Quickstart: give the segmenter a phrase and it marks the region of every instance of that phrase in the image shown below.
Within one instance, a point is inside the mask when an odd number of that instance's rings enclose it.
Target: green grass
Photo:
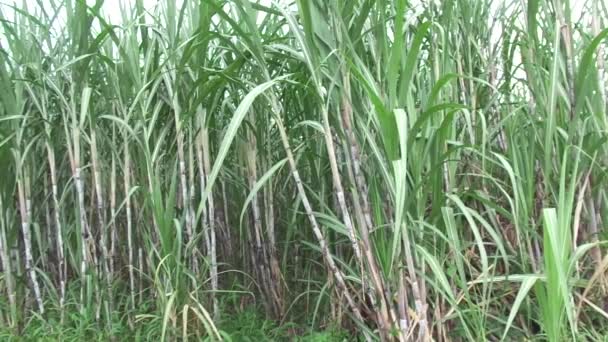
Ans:
[[[48,313],[46,317],[34,316],[28,319],[24,324],[19,335],[7,326],[0,329],[0,338],[4,341],[81,341],[85,339],[91,341],[105,341],[118,337],[122,340],[139,341],[155,340],[158,336],[157,329],[154,324],[138,323],[133,329],[120,317],[115,317],[109,330],[101,329],[92,317],[83,317],[76,312],[70,315],[61,323],[58,311]],[[225,341],[296,341],[307,342],[312,341],[339,342],[351,340],[356,336],[338,327],[327,327],[322,330],[312,331],[308,326],[292,322],[285,322],[280,326],[274,321],[266,319],[260,308],[249,307],[242,311],[228,315],[217,322],[220,334]],[[180,335],[176,330],[175,334]]]

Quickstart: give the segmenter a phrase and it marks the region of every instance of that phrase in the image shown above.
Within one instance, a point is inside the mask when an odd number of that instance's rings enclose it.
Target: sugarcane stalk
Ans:
[[[329,124],[329,119],[327,110],[323,107],[322,111],[323,115],[323,121],[324,135],[331,171],[335,194],[343,217],[343,221],[347,230],[348,234],[353,250],[358,261],[359,265],[363,265],[363,261],[361,251],[351,218],[346,204],[344,192],[338,168],[335,149],[331,131]]]
[[[84,313],[85,307],[85,294],[87,285],[86,276],[88,266],[91,265],[93,269],[97,269],[97,264],[95,247],[86,214],[84,183],[82,178],[81,161],[81,151],[80,134],[81,124],[77,117],[75,107],[71,109],[72,118],[72,124],[71,128],[73,152],[72,167],[73,176],[76,189],[79,213],[81,245],[82,246],[81,263],[81,312]],[[87,112],[91,92],[91,88],[85,88],[82,93],[81,104],[81,113]]]
[[[403,270],[399,270],[398,297],[399,328],[401,331],[401,336],[404,340],[408,334],[409,326],[409,321],[407,313],[408,304],[407,297],[407,291],[405,285],[405,274]]]
[[[67,267],[65,262],[64,249],[62,226],[60,218],[60,210],[57,181],[55,155],[54,150],[48,142],[46,144],[47,154],[50,172],[52,195],[55,225],[56,253],[57,253],[60,289],[59,293],[60,295],[59,301],[61,314],[61,320],[63,323],[64,313],[65,295]]]
[[[138,293],[139,299],[139,303],[143,303],[144,283],[143,279],[145,267],[144,269],[144,263],[143,250],[141,246],[139,246],[138,249],[138,264],[140,272],[139,273],[139,277],[138,282],[139,288]]]
[[[108,234],[106,224],[106,216],[104,204],[101,175],[99,164],[99,159],[97,146],[96,131],[93,121],[91,123],[91,157],[92,161],[97,208],[98,228],[100,232],[100,239],[99,244],[101,249],[102,257],[101,267],[103,268],[103,274],[101,277],[106,281],[107,312],[111,313],[113,309],[112,296],[112,280],[111,271],[109,266],[110,260],[107,244]]]
[[[389,301],[392,297],[389,293],[385,298],[385,294],[389,290],[385,285],[374,255],[373,256],[372,245],[369,234],[373,226],[368,198],[368,193],[366,181],[361,171],[361,157],[357,141],[354,133],[352,121],[353,117],[350,95],[350,78],[348,72],[345,72],[343,79],[342,109],[341,113],[345,131],[350,148],[350,152],[349,156],[352,162],[354,178],[355,184],[359,195],[355,200],[360,199],[361,205],[357,206],[362,212],[361,214],[364,218],[361,225],[360,232],[363,252],[367,261],[371,279],[374,285],[375,295],[379,301],[380,306],[378,314],[379,325],[384,329],[385,336],[388,337],[390,326],[398,326],[396,315]]]
[[[18,177],[17,182],[19,206],[21,215],[21,226],[24,245],[25,261],[25,269],[32,286],[39,313],[44,315],[44,305],[42,299],[40,287],[34,267],[30,229],[31,212],[29,192],[26,170],[24,170],[23,162],[20,154],[16,151],[16,160],[18,160]]]
[[[192,241],[193,235],[192,223],[190,209],[191,207],[189,202],[191,198],[188,196],[187,175],[186,164],[184,150],[184,134],[182,126],[181,109],[176,95],[174,93],[172,105],[175,116],[175,120],[177,140],[177,149],[179,169],[180,179],[181,198],[182,202],[181,204],[185,213],[186,243],[190,243]],[[193,263],[193,257],[189,262]]]
[[[192,128],[188,132],[188,181],[190,185],[189,190],[188,206],[187,215],[191,215],[190,220],[192,223],[192,234],[195,235],[196,233],[196,227],[194,224],[194,211],[193,207],[195,192],[195,183],[194,178],[195,174],[194,163],[194,154],[193,150],[195,145],[192,134]],[[199,266],[198,262],[199,252],[197,245],[193,243],[192,248],[192,270],[194,274],[198,274],[199,270]]]
[[[44,247],[44,254],[41,249],[41,257],[42,269],[49,269],[49,265],[48,260],[49,256],[52,252],[53,238],[53,225],[51,217],[50,206],[50,201],[45,201],[44,207],[45,209],[45,218],[46,228],[44,232],[44,240],[46,241],[46,245]],[[43,178],[44,185],[44,189],[48,189],[49,187],[47,174],[44,174]]]
[[[228,207],[228,202],[226,190],[226,185],[224,180],[221,180],[222,204],[223,222],[221,227],[222,229],[224,239],[223,244],[224,242],[224,247],[225,257],[232,257],[232,241],[231,236],[229,219],[228,212],[229,208]]]
[[[201,123],[201,128],[200,126],[196,141],[197,158],[197,162],[199,173],[199,186],[201,193],[204,193],[206,185],[206,170],[204,164],[203,151],[204,147],[203,132],[203,127],[204,123]],[[203,231],[203,241],[205,245],[204,249],[207,254],[211,249],[211,245],[209,233],[208,228],[208,208],[206,204],[202,205]],[[202,109],[199,112],[199,122],[204,120],[202,113]]]
[[[9,254],[9,249],[6,237],[7,237],[7,231],[3,201],[0,195],[0,258],[4,275],[7,296],[8,298],[11,317],[10,327],[13,327],[17,322],[17,308],[16,297],[15,282],[12,270],[11,262],[11,258]]]
[[[272,289],[272,297],[275,301],[275,314],[281,319],[284,315],[283,280],[277,254],[275,231],[273,186],[271,182],[270,186],[264,187],[264,204],[267,239],[269,263],[270,280],[273,285]],[[267,150],[268,156],[270,156],[270,149]]]
[[[135,288],[134,265],[134,259],[132,223],[132,210],[131,199],[129,194],[131,189],[131,159],[129,149],[128,139],[125,135],[124,149],[123,153],[124,161],[123,169],[125,201],[127,236],[127,244],[129,284],[131,302],[131,306],[134,310],[136,304],[135,297]]]
[[[350,292],[347,286],[342,273],[338,268],[332,256],[326,241],[315,216],[301,180],[294,157],[292,152],[287,134],[281,118],[277,115],[280,111],[277,103],[273,103],[273,108],[275,112],[275,122],[279,131],[282,144],[287,156],[288,162],[290,166],[290,171],[296,185],[297,191],[305,210],[308,219],[312,227],[313,233],[319,245],[324,260],[329,272],[334,278],[341,295],[345,297],[346,301],[354,316],[358,321],[363,321],[363,317]],[[365,335],[367,341],[371,341],[371,336]]]
[[[263,241],[261,212],[259,206],[259,200],[257,193],[252,196],[251,205],[253,236],[253,244],[254,250],[252,263],[256,272],[258,281],[261,282],[263,292],[265,299],[265,304],[269,313],[276,316],[274,301],[272,294],[272,288],[274,285],[269,277],[269,272],[267,262],[267,252]],[[247,175],[249,187],[253,188],[257,179],[256,146],[256,139],[254,134],[250,132],[248,135],[248,141],[245,146],[246,152]]]
[[[219,318],[219,304],[217,300],[216,293],[218,290],[218,268],[217,261],[215,221],[215,210],[213,193],[210,193],[206,198],[208,207],[207,214],[209,234],[210,250],[209,248],[208,254],[211,264],[210,272],[212,292],[213,313],[215,318]],[[202,127],[202,133],[203,157],[205,172],[205,177],[209,177],[211,170],[211,160],[209,136],[207,127]],[[205,179],[205,185],[209,182],[208,178]]]
[[[116,157],[114,153],[111,154],[110,191],[110,207],[111,223],[109,229],[110,242],[109,261],[109,267],[110,271],[108,276],[110,277],[110,282],[112,282],[115,268],[116,249],[117,241],[116,218],[116,213],[117,186],[116,182],[117,176],[116,167],[117,169]],[[113,134],[112,139],[113,146],[116,146],[115,126],[113,124],[112,129]]]
[[[416,310],[419,320],[419,334],[418,336],[419,340],[424,341],[428,340],[428,329],[426,315],[426,302],[424,301],[421,283],[417,275],[413,255],[411,251],[412,246],[411,245],[407,229],[403,229],[404,233],[402,236],[404,246],[406,265],[411,283],[412,293],[415,303]],[[401,224],[405,226],[405,222]]]

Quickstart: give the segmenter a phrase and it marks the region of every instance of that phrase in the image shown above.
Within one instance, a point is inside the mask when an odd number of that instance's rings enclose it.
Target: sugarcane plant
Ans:
[[[601,340],[608,332],[606,250],[608,131],[608,4],[600,0],[456,0],[434,1],[382,0],[183,0],[133,1],[38,0],[0,5],[0,337],[70,339],[231,340],[230,319],[248,306],[279,326],[292,322],[316,331],[338,326],[354,339],[370,341],[529,340]]]

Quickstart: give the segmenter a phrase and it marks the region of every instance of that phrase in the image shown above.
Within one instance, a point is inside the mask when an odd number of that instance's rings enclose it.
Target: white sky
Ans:
[[[121,4],[125,4],[128,6],[134,6],[136,0],[105,0],[104,5],[104,11],[111,22],[115,23],[119,23],[121,21],[120,8]],[[167,0],[143,0],[144,6],[148,9],[153,9],[154,7],[159,5],[164,6]],[[273,0],[259,0],[261,4],[269,6]],[[183,3],[183,0],[168,0],[171,1],[175,1],[178,8],[180,8]],[[87,0],[87,3],[94,4],[96,0]]]
[[[102,11],[107,19],[114,24],[120,24],[122,20],[121,15],[121,7],[133,7],[135,4],[135,0],[105,0]],[[590,17],[583,14],[583,9],[588,0],[571,0],[570,4],[572,8],[573,22],[577,23],[582,19],[584,24],[587,24],[584,17]],[[144,5],[148,10],[153,11],[156,6],[166,6],[167,1],[175,1],[179,9],[184,0],[143,0]],[[414,10],[410,12],[416,16],[423,7],[422,5],[431,1],[439,1],[437,0],[409,0],[409,7]],[[285,3],[290,0],[257,0],[262,4],[268,6],[275,2]],[[20,1],[14,0],[0,0],[0,9],[6,5],[15,3],[19,6]],[[503,4],[504,0],[494,0],[491,3],[492,10],[496,10]],[[10,18],[12,14],[12,10],[7,10],[2,13]],[[85,0],[90,5],[94,5],[96,0]],[[189,1],[196,1],[194,0],[186,0]],[[66,20],[60,20],[64,22]]]
[[[121,8],[128,9],[135,6],[136,0],[105,0],[102,9],[103,16],[110,22],[118,25],[122,24]],[[586,26],[589,25],[591,15],[587,13],[583,13],[583,9],[589,0],[571,0],[570,2],[572,9],[572,19],[574,23],[579,23]],[[408,21],[413,19],[419,15],[426,4],[431,1],[442,1],[440,0],[409,0],[410,10],[407,11]],[[168,1],[175,1],[178,8],[180,8],[184,0],[142,0],[144,5],[150,12],[154,12],[157,6],[165,7]],[[13,19],[14,11],[6,6],[15,3],[17,7],[21,7],[21,0],[0,0],[0,8],[8,20]],[[501,27],[497,24],[491,38],[493,46],[501,36]],[[269,6],[273,3],[279,2],[283,4],[292,2],[295,0],[258,0],[259,3]],[[504,0],[495,0],[491,2],[492,12],[496,11],[504,2]],[[61,14],[54,26],[58,28],[65,24],[65,10],[62,16]],[[0,44],[5,47],[6,40],[0,29]],[[97,0],[85,0],[89,5],[93,5]],[[34,2],[31,0],[23,0],[30,4]],[[34,6],[29,5],[29,10],[32,11]],[[202,1],[200,0],[185,0],[188,1]],[[523,17],[521,23],[523,26]]]

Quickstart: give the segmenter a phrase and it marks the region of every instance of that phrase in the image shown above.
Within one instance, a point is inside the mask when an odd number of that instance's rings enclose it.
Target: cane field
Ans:
[[[608,341],[608,2],[602,0],[9,0],[0,0],[0,341]]]

